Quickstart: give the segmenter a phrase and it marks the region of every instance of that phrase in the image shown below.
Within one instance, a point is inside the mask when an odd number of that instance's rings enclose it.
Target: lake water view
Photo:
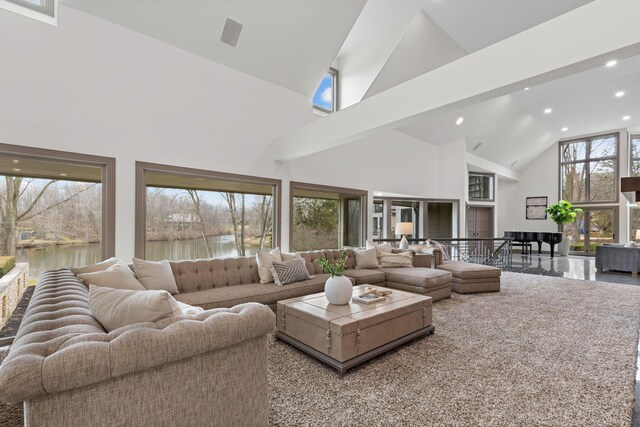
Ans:
[[[86,245],[61,245],[43,248],[16,249],[16,256],[17,262],[29,262],[30,278],[37,278],[41,272],[51,269],[66,267],[75,267],[95,263],[101,260],[100,244],[88,244]],[[167,241],[151,241],[146,243],[146,258],[150,260],[160,260],[165,259],[174,260],[207,258],[204,244],[202,239],[188,239],[190,240]],[[222,236],[212,236],[207,239],[214,258],[221,258],[237,256],[233,234]],[[246,249],[246,255],[255,255],[257,247],[250,247]]]

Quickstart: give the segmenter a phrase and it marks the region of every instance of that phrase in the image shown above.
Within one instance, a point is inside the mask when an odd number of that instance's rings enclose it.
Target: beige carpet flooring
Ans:
[[[590,282],[504,272],[501,293],[457,296],[434,305],[435,335],[418,340],[356,368],[341,379],[329,368],[282,342],[272,342],[270,349],[270,421],[272,425],[392,426],[465,425],[472,426],[629,426],[632,418],[640,310],[640,287],[597,282]]]
[[[632,417],[640,314],[640,287],[625,285],[554,278],[504,272],[501,293],[457,296],[434,305],[435,335],[415,341],[352,370],[342,379],[331,369],[284,343],[270,339],[269,372],[270,425],[282,426],[479,426],[630,426]],[[1,405],[0,410],[0,426],[13,427],[22,424],[22,405]]]

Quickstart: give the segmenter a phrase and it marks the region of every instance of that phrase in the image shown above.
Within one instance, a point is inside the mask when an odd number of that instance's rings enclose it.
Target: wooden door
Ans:
[[[469,207],[467,211],[467,238],[493,238],[493,207]]]

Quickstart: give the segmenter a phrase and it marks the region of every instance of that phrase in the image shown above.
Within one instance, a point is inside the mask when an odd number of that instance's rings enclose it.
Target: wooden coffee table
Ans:
[[[396,290],[392,294],[386,297],[384,301],[371,304],[352,302],[347,305],[333,305],[328,303],[324,293],[314,294],[277,302],[277,337],[336,369],[342,377],[347,370],[374,357],[419,337],[432,334],[435,329],[432,325],[432,297]],[[389,290],[386,288],[369,285],[354,286],[354,296],[365,287]]]

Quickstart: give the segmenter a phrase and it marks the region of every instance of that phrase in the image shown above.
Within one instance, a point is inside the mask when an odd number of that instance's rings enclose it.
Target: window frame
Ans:
[[[116,188],[116,159],[114,158],[70,152],[0,143],[0,155],[28,157],[39,160],[54,161],[58,161],[66,163],[74,163],[88,166],[101,168],[102,172],[102,177],[101,181],[102,189],[102,221],[101,258],[104,260],[109,258],[115,256],[115,240],[116,232],[115,228]]]
[[[629,166],[628,175],[629,177],[633,177],[637,176],[640,177],[640,174],[636,175],[633,174],[633,165],[635,161],[640,162],[640,157],[633,157],[633,142],[636,138],[640,143],[640,133],[629,133],[628,138],[628,155],[629,161],[628,168]],[[629,241],[638,241],[633,234],[633,212],[640,212],[640,207],[631,205],[627,202],[628,217],[628,221]]]
[[[340,195],[339,241],[340,249],[344,247],[344,237],[343,218],[344,200],[349,198],[360,197],[361,207],[361,230],[360,247],[364,246],[367,237],[368,225],[368,191],[356,189],[331,186],[293,181],[290,181],[289,190],[289,250],[295,250],[293,243],[294,233],[294,200],[295,196],[294,193],[296,189],[317,191],[334,192]],[[328,248],[316,248],[319,249],[330,249]]]
[[[567,200],[577,206],[600,205],[610,205],[619,203],[620,197],[620,142],[621,136],[620,132],[609,132],[607,133],[597,134],[563,140],[558,141],[558,200],[563,199],[562,170],[563,166],[571,164],[583,164],[585,168],[585,201],[577,201]],[[614,199],[596,201],[590,200],[591,194],[591,182],[590,163],[593,161],[591,157],[591,145],[593,140],[608,138],[612,136],[615,140],[616,152],[614,156],[602,157],[597,157],[593,160],[614,160],[614,164],[615,168],[614,173]],[[586,142],[585,155],[585,159],[562,162],[562,147],[575,142]]]
[[[312,99],[312,107],[315,112],[326,114],[331,114],[337,112],[339,109],[338,95],[339,93],[338,87],[339,83],[339,71],[331,66],[328,71],[324,74],[328,73],[331,74],[333,79],[332,84],[333,109],[329,110],[322,107],[318,106],[313,103],[313,96]]]
[[[233,182],[252,183],[273,186],[273,214],[272,247],[280,247],[281,213],[281,195],[282,181],[277,179],[199,169],[178,166],[136,161],[135,190],[135,243],[134,252],[136,258],[145,259],[146,239],[146,193],[145,172],[153,172],[171,174],[185,177],[222,180]]]
[[[467,187],[469,187],[470,182],[468,178],[472,175],[481,176],[486,176],[491,178],[491,199],[471,198],[469,188],[467,188],[468,200],[476,202],[495,202],[495,191],[496,183],[495,174],[491,173],[469,171],[467,178]]]
[[[16,5],[47,16],[55,19],[56,1],[58,0],[44,0],[45,6],[40,6],[25,0],[4,0]]]

